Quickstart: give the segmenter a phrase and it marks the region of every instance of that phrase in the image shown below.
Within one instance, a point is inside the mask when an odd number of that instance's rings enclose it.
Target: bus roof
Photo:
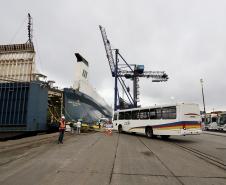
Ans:
[[[168,104],[158,105],[143,107],[134,108],[126,109],[118,110],[114,112],[123,112],[137,110],[141,110],[148,109],[157,108],[168,107],[180,105],[199,105],[196,103],[189,103],[185,102],[187,103],[179,102],[178,103]]]

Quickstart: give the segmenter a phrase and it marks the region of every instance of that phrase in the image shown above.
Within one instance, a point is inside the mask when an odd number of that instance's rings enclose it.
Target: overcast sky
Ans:
[[[204,79],[204,91],[207,110],[226,110],[226,20],[226,0],[220,0],[35,0],[0,0],[0,44],[22,43],[27,41],[27,12],[31,13],[34,23],[34,42],[37,54],[36,59],[38,70],[42,73],[47,75],[48,79],[55,80],[60,87],[67,87],[72,86],[74,75],[75,51],[80,53],[90,62],[90,82],[111,106],[113,103],[113,82],[107,60],[102,39],[98,25],[104,26],[113,47],[118,48],[128,63],[145,64],[145,70],[164,70],[169,76],[169,81],[161,83],[152,83],[150,79],[140,79],[140,97],[142,106],[180,102],[195,102],[200,104],[200,108],[203,110],[200,77]]]

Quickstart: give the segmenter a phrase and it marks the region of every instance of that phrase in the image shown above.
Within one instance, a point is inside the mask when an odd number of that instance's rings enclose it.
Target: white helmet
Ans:
[[[60,117],[63,119],[65,119],[65,116]]]

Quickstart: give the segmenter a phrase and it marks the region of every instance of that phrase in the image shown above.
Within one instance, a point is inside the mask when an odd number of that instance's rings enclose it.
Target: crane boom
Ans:
[[[120,54],[118,49],[115,49],[115,59],[113,56],[112,49],[109,41],[106,34],[105,28],[99,25],[106,52],[107,57],[112,75],[115,79],[114,100],[114,110],[121,108],[120,105],[120,100],[123,99],[119,96],[118,81],[119,81],[122,87],[122,89],[126,94],[131,104],[130,106],[134,107],[138,107],[139,97],[139,78],[143,77],[148,78],[152,78],[152,82],[164,82],[168,80],[168,75],[163,71],[144,71],[144,65],[130,64],[128,64],[121,54]],[[130,93],[128,88],[122,78],[129,79],[133,80],[133,98]],[[120,64],[119,58],[123,61],[123,65]]]
[[[107,37],[107,35],[105,29],[105,28],[100,25],[99,26],[101,33],[105,48],[107,56],[107,57],[111,71],[113,78],[115,75],[115,64],[113,56],[111,47],[110,42]]]
[[[121,69],[118,73],[119,78],[120,77],[124,77],[128,79],[128,78],[139,77],[153,78],[153,80],[166,81],[168,80],[168,75],[163,71],[144,71],[144,72],[140,74],[140,73],[137,74],[132,71],[122,70]]]

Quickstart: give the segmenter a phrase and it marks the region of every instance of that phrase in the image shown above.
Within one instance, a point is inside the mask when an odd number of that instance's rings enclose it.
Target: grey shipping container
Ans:
[[[33,81],[31,82],[24,82],[0,83],[0,132],[19,131],[19,132],[36,131],[43,131],[47,129],[48,92],[48,88],[42,85],[40,82]]]

